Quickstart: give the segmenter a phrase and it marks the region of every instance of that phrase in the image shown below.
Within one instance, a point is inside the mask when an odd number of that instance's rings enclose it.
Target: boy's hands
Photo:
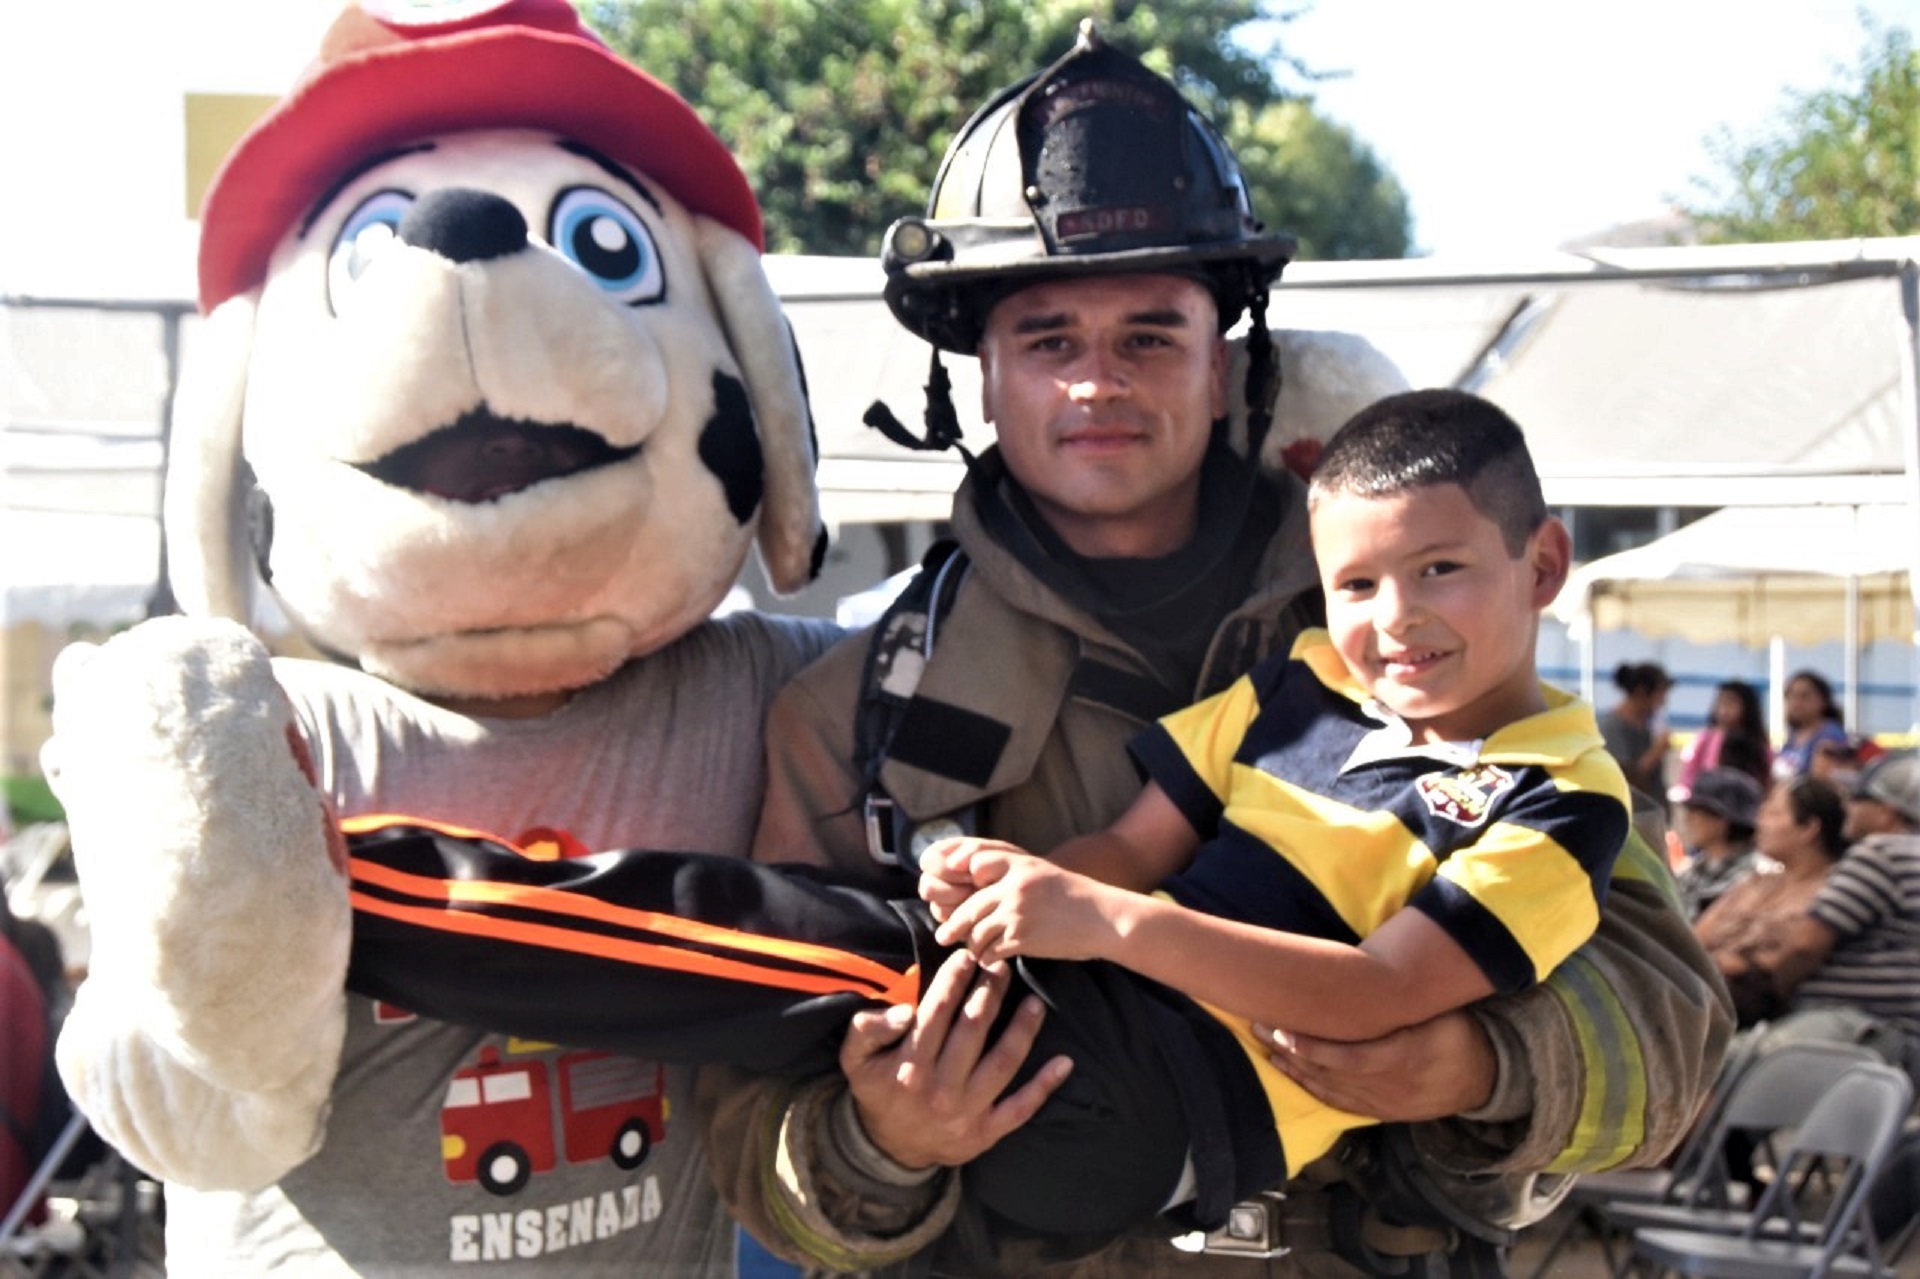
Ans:
[[[1114,933],[1113,915],[1132,894],[1066,870],[1001,841],[968,838],[944,841],[932,846],[922,858],[920,892],[939,924],[935,939],[943,945],[962,945],[984,964],[1020,955],[1039,958],[1088,959],[1105,957]]]
[[[1011,844],[976,838],[952,838],[932,843],[920,858],[919,896],[928,903],[935,922],[944,923],[954,911],[974,893],[976,886],[972,877],[971,860],[974,851],[988,846],[1014,852],[1020,851]]]

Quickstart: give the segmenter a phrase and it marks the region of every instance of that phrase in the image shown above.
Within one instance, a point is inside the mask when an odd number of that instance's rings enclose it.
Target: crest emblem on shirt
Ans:
[[[1499,797],[1516,787],[1516,778],[1502,767],[1484,764],[1460,772],[1428,774],[1416,781],[1416,789],[1431,814],[1464,827],[1478,827],[1486,821]]]

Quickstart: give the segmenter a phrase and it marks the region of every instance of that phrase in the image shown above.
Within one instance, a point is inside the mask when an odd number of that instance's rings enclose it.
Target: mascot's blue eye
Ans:
[[[411,194],[396,190],[382,190],[363,200],[346,219],[334,241],[328,264],[328,287],[330,300],[336,313],[370,262],[397,239],[397,228],[415,200]]]
[[[553,208],[550,241],[555,249],[582,268],[605,291],[628,306],[660,301],[665,295],[664,270],[649,229],[629,207],[605,191],[587,186],[563,191]]]

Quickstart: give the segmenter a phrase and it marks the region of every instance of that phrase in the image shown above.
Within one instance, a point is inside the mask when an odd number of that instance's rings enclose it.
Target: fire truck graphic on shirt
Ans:
[[[451,1080],[441,1109],[442,1157],[447,1176],[454,1183],[476,1182],[499,1197],[517,1194],[535,1174],[552,1170],[562,1156],[571,1165],[610,1159],[621,1170],[637,1169],[666,1134],[667,1107],[664,1069],[659,1063],[592,1051],[565,1053],[553,1058],[507,1057],[490,1047],[483,1049],[476,1064],[458,1071]]]

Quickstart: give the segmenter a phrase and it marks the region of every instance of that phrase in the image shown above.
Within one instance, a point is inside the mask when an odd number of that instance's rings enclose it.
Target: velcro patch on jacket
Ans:
[[[891,761],[975,787],[984,787],[990,780],[1012,733],[1010,725],[966,708],[918,695],[908,701],[887,752]]]
[[[1183,707],[1189,701],[1158,681],[1105,663],[1084,658],[1075,666],[1069,690],[1070,695],[1119,712],[1144,723],[1150,723]]]

